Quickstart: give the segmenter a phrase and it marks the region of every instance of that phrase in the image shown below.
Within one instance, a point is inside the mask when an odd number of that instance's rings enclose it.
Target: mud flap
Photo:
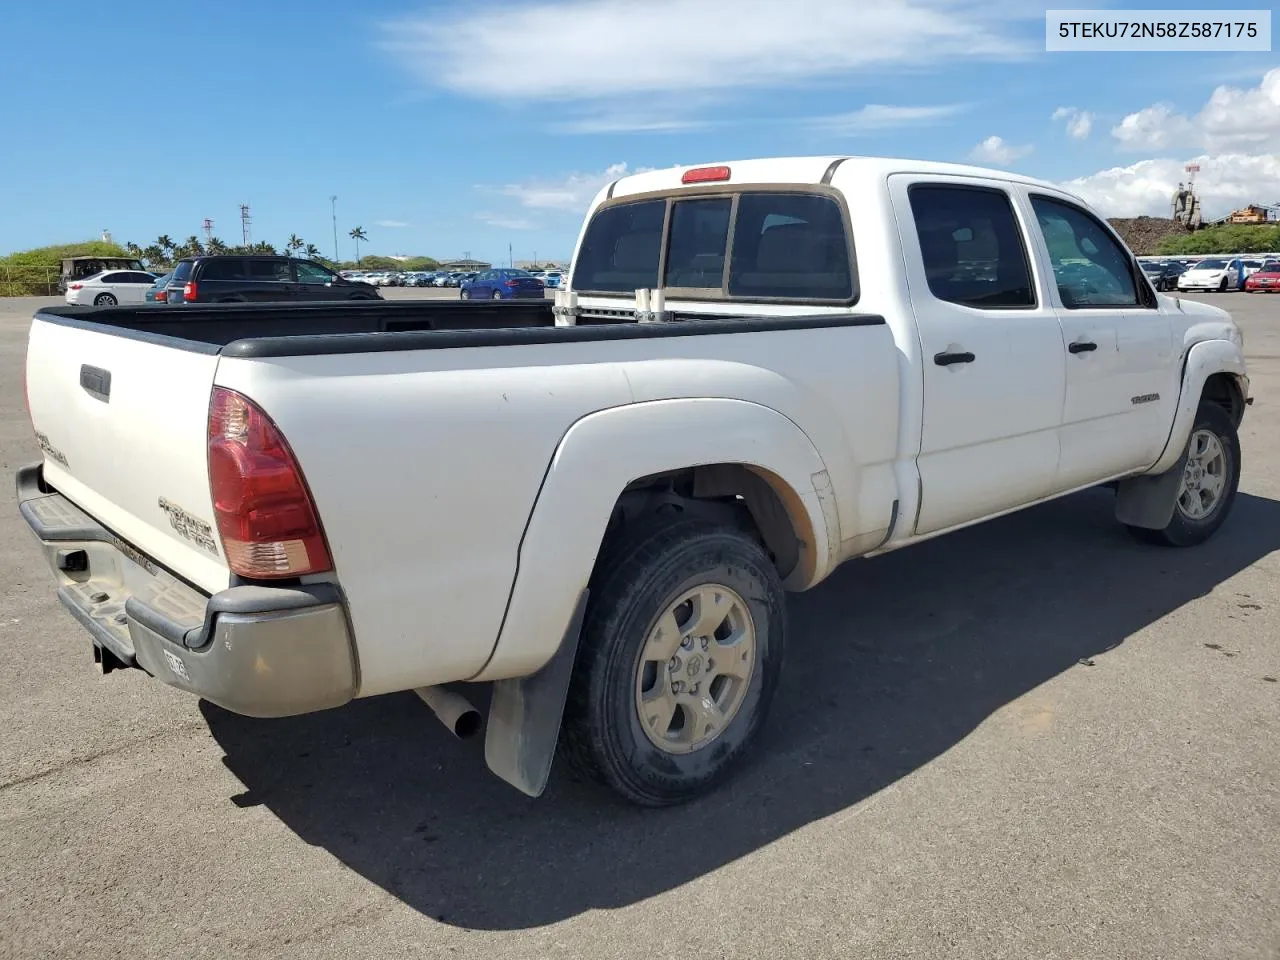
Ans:
[[[490,770],[528,796],[539,797],[545,789],[553,763],[571,676],[585,613],[589,590],[583,590],[561,643],[551,660],[536,673],[526,677],[494,681],[487,724],[485,759]]]
[[[1115,515],[1120,522],[1128,526],[1146,529],[1162,530],[1170,523],[1183,479],[1187,456],[1186,450],[1173,466],[1162,474],[1137,476],[1120,481],[1117,487]]]

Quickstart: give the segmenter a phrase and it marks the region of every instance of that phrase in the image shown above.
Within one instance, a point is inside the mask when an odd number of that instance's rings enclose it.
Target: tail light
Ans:
[[[74,290],[78,290],[83,289],[83,285],[79,283],[74,283],[69,285],[69,289]]]
[[[198,293],[197,284],[194,282],[188,282],[184,285],[182,295],[184,301],[189,302],[195,301]]]
[[[509,279],[505,281],[505,286],[513,288],[519,286],[519,281],[515,279]]]
[[[28,342],[28,344],[23,366],[23,381],[24,403],[28,418],[33,430],[34,430],[34,422],[29,397],[29,375],[30,347]]]
[[[229,566],[236,574],[251,578],[294,577],[332,570],[332,561],[313,500],[295,458],[284,437],[269,417],[242,394],[215,386],[211,400],[208,424],[208,462],[215,518]]]

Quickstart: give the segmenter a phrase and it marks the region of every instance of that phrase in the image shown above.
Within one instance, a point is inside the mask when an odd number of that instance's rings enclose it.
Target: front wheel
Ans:
[[[1241,467],[1241,454],[1235,422],[1223,408],[1213,403],[1201,403],[1188,442],[1182,479],[1172,515],[1166,527],[1160,530],[1129,527],[1130,532],[1141,541],[1169,546],[1193,546],[1208,540],[1227,519],[1238,489]]]
[[[687,801],[712,789],[732,773],[758,738],[779,680],[785,644],[785,594],[773,564],[755,539],[736,529],[696,520],[681,520],[607,546],[592,578],[590,599],[566,707],[560,747],[570,766],[640,806],[662,806]]]
[[[94,305],[99,306],[112,306],[117,305],[118,301],[116,297],[109,293],[104,293],[98,295],[94,300]]]
[[[460,293],[460,299],[465,300],[471,299],[471,293],[469,289],[462,289]]]
[[[1228,286],[1227,279],[1224,275],[1218,287],[1218,292],[1222,293],[1226,293]]]

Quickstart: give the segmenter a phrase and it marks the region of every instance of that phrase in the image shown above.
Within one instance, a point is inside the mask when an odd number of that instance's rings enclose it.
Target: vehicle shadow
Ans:
[[[572,782],[562,766],[539,801],[524,797],[486,772],[478,745],[454,741],[412,694],[375,698],[321,714],[275,721],[248,720],[203,703],[201,707],[234,775],[247,787],[237,804],[263,804],[299,835],[422,913],[461,927],[510,930],[549,924],[586,911],[628,905],[688,882],[816,820],[853,806],[944,753],[996,710],[1080,662],[1115,647],[1135,632],[1215,587],[1280,546],[1280,502],[1241,493],[1229,521],[1211,543],[1186,551],[1137,545],[1112,519],[1112,494],[1097,489],[883,557],[851,563],[816,590],[795,600],[787,670],[765,735],[751,763],[732,783],[703,801],[676,810],[633,810],[594,786]]]

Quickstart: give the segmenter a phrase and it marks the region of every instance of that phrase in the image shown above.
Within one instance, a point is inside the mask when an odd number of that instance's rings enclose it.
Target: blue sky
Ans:
[[[197,235],[206,216],[224,240],[239,241],[238,204],[251,203],[254,237],[279,243],[294,232],[332,253],[331,195],[336,193],[341,256],[352,256],[347,230],[361,224],[371,237],[361,251],[505,260],[510,242],[516,259],[569,256],[590,195],[620,171],[754,156],[843,153],[977,161],[1071,184],[1110,216],[1161,212],[1186,160],[1200,159],[1203,204],[1210,215],[1247,202],[1280,202],[1280,57],[1273,53],[1045,53],[1043,4],[958,0],[577,0],[446,3],[225,0],[216,4],[62,2],[54,30],[44,8],[24,3],[7,12],[0,42],[0,88],[5,90],[0,161],[0,252],[93,237],[106,227],[120,241]],[[1196,4],[1110,4],[1194,9]]]

